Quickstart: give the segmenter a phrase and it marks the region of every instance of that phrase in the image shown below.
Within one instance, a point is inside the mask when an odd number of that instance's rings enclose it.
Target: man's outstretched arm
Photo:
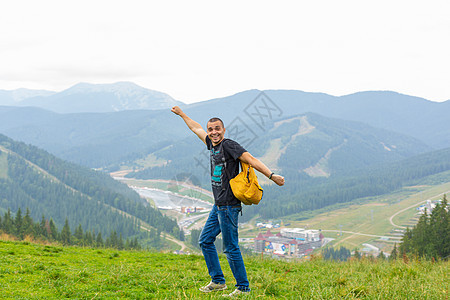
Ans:
[[[267,166],[262,162],[258,159],[254,157],[248,152],[245,152],[238,158],[242,161],[250,165],[258,171],[267,177],[271,177],[270,179],[280,186],[284,185],[285,181],[284,177],[279,175],[273,174]]]
[[[172,112],[181,117],[192,132],[194,132],[206,145],[206,138],[207,134],[206,132],[199,123],[193,120],[186,115],[178,106],[174,106],[171,110]]]

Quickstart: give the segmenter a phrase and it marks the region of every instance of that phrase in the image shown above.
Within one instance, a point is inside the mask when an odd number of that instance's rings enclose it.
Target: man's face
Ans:
[[[214,121],[216,122],[208,122],[207,125],[207,133],[214,146],[220,143],[224,137],[225,129],[223,126],[222,122],[218,121]]]

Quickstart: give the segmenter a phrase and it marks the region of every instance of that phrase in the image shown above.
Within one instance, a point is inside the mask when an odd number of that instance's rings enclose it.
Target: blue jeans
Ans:
[[[217,251],[214,242],[218,234],[222,233],[224,249],[230,268],[236,280],[236,286],[239,290],[246,291],[250,291],[245,267],[238,243],[238,215],[242,208],[239,206],[218,206],[214,205],[199,238],[199,243],[203,253],[209,274],[214,283],[223,284],[225,280],[220,264]]]

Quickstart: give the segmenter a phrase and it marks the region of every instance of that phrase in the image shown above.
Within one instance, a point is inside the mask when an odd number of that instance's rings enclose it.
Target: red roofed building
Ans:
[[[259,253],[271,253],[272,255],[283,256],[291,256],[300,257],[306,254],[311,253],[315,249],[321,247],[321,242],[323,235],[320,240],[312,241],[307,241],[284,236],[280,232],[275,235],[271,233],[269,229],[265,234],[261,233],[254,239],[255,251]]]

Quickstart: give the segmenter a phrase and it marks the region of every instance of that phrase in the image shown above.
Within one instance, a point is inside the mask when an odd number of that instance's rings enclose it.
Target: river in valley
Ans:
[[[191,197],[179,195],[172,192],[149,188],[133,187],[136,192],[143,197],[147,198],[151,198],[154,202],[158,209],[170,209],[179,210],[183,207],[196,208],[202,208],[202,210],[210,210],[213,206],[211,203]]]

